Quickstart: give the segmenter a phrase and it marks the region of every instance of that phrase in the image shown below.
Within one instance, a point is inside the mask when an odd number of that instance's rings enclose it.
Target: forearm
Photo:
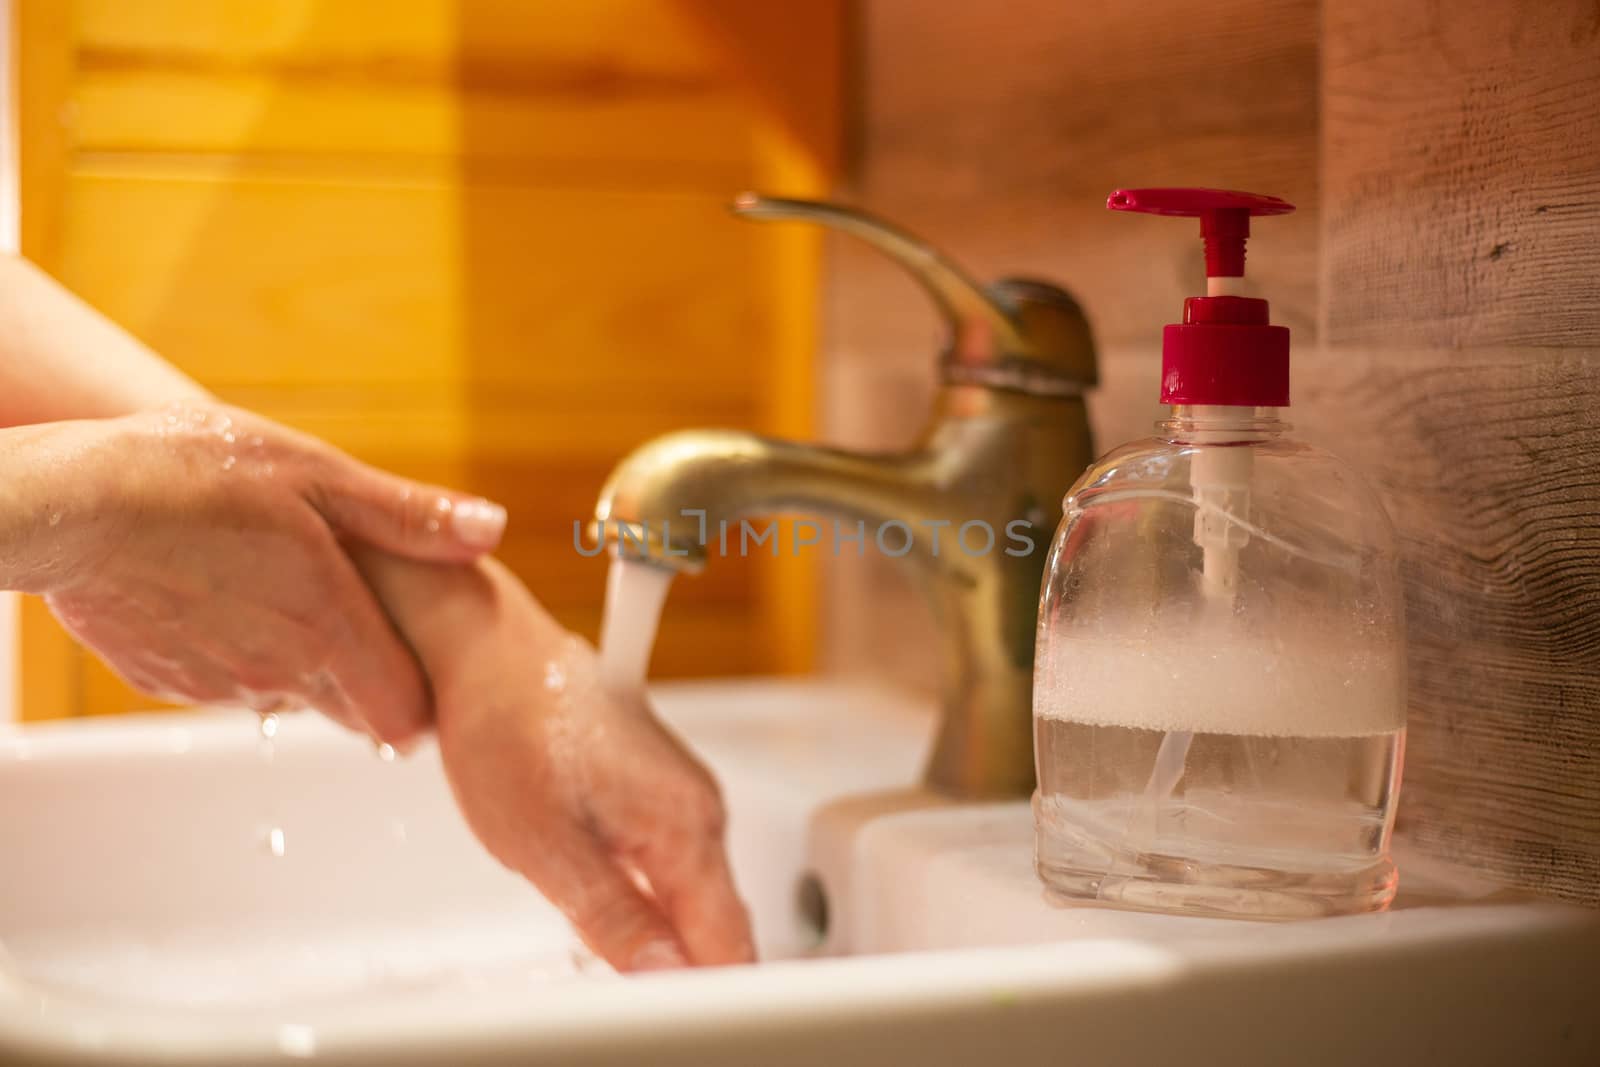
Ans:
[[[104,517],[96,516],[90,487],[84,479],[71,476],[71,468],[104,436],[99,425],[79,420],[40,425],[0,428],[0,589],[36,593],[49,592],[83,551],[84,541],[93,536]]]
[[[12,256],[0,256],[0,425],[13,426],[67,419],[115,416],[176,401],[210,399],[205,389],[25,260]]]

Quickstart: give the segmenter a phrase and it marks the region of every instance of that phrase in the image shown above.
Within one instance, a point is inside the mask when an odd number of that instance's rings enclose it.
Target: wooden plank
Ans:
[[[707,423],[747,429],[771,428],[764,406],[737,394],[744,390],[708,388],[704,395],[678,400],[665,391],[655,407],[617,402],[590,405],[585,397],[537,392],[517,385],[494,391],[468,383],[383,386],[330,386],[279,384],[256,387],[218,386],[216,392],[226,401],[291,424],[354,453],[408,464],[477,453],[486,459],[520,458],[532,461],[552,456],[595,455],[619,458],[643,439],[674,430]]]
[[[24,721],[51,718],[70,713],[82,704],[81,673],[81,649],[56,621],[42,599],[32,596],[19,596],[18,656],[19,674],[16,683],[19,717]]]
[[[487,393],[511,389],[522,403],[569,411],[576,399],[603,398],[624,408],[726,406],[737,398],[753,404],[752,356],[772,343],[768,306],[728,279],[747,275],[796,236],[732,219],[720,198],[498,188],[255,181],[213,182],[80,174],[70,179],[60,276],[66,285],[212,386],[466,383]]]
[[[367,4],[304,0],[267,5],[200,0],[158,0],[154,4],[89,3],[82,13],[70,143],[79,152],[275,156],[280,168],[369,172],[374,162],[388,172],[434,177],[441,167],[482,181],[732,192],[757,183],[801,193],[824,186],[838,164],[842,0],[779,6],[708,0],[613,0],[566,7],[557,19],[522,5],[476,0],[414,0],[388,6],[380,27]]]
[[[1411,641],[1413,734],[1407,757],[1402,828],[1425,847],[1501,881],[1577,901],[1600,904],[1600,618],[1597,614],[1600,495],[1593,474],[1600,449],[1594,415],[1600,390],[1600,158],[1600,27],[1591,5],[1571,1],[1510,5],[1474,0],[1439,8],[1363,1],[1324,9],[1324,334],[1342,347],[1297,372],[1298,420],[1375,473],[1390,500],[1404,543]]]
[[[1310,341],[1315,328],[1317,264],[1317,9],[1315,0],[1161,0],[1141,5],[1138,17],[1109,18],[1099,6],[1015,0],[1000,17],[986,5],[879,0],[863,7],[859,148],[852,179],[858,198],[949,249],[982,280],[1004,273],[1034,274],[1065,284],[1086,305],[1101,344],[1141,343],[1158,351],[1161,325],[1180,316],[1183,298],[1203,290],[1202,252],[1195,225],[1105,211],[1107,193],[1127,186],[1196,185],[1246,189],[1281,195],[1300,206],[1297,214],[1259,225],[1251,243],[1251,278],[1272,297],[1274,317]],[[896,338],[933,338],[925,305],[885,280],[894,270],[873,260],[835,285],[835,321],[861,344],[891,349]]]
[[[11,6],[15,64],[19,213],[21,252],[49,270],[59,254],[62,196],[60,178],[67,156],[67,121],[71,91],[72,26],[68,7],[50,0],[13,0]]]
[[[1400,829],[1429,850],[1504,882],[1576,901],[1600,903],[1600,612],[1600,483],[1593,474],[1600,457],[1600,423],[1593,417],[1600,388],[1600,351],[1510,349],[1467,352],[1339,349],[1299,363],[1293,420],[1304,432],[1374,477],[1401,539],[1410,643],[1410,723]]]
[[[591,181],[600,176],[637,186],[641,180],[723,190],[749,181],[756,157],[753,141],[764,117],[695,13],[700,4],[626,0],[567,6],[557,19],[521,5],[467,0],[416,0],[386,5],[380,20],[369,3],[299,0],[265,5],[204,0],[158,0],[152,4],[88,3],[82,8],[73,145],[87,152],[185,152],[380,157],[390,170],[431,155],[471,173]]]
[[[1587,0],[1511,3],[1500,0],[1464,0],[1446,5],[1366,2],[1325,6],[1324,169],[1327,335],[1335,341],[1454,346],[1523,345],[1595,347],[1600,340],[1600,206],[1595,179],[1600,163],[1600,20]]]

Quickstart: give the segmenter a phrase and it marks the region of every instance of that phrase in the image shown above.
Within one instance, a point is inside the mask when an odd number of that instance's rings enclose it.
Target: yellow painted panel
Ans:
[[[683,78],[713,66],[714,51],[697,16],[716,7],[698,0],[137,0],[76,0],[76,46],[83,52],[139,57],[144,65],[162,67],[207,64],[226,67],[266,63],[281,76],[307,75],[331,67],[359,74],[376,83],[394,85],[432,81],[468,86],[477,81],[525,77],[527,65],[593,62],[620,72],[633,70]]]
[[[20,676],[16,681],[16,692],[22,720],[51,718],[71,713],[82,706],[80,671],[81,650],[56,622],[42,599],[34,596],[21,596],[19,600],[19,650]]]
[[[406,463],[449,457],[510,458],[532,462],[553,457],[579,459],[592,455],[614,462],[642,440],[676,429],[707,424],[757,430],[774,428],[765,404],[750,396],[753,386],[709,387],[697,396],[688,388],[662,389],[654,406],[586,400],[566,405],[557,397],[531,397],[522,389],[497,390],[467,385],[445,389],[434,386],[322,386],[310,383],[249,387],[222,386],[216,390],[222,399],[303,429],[363,457]]]
[[[70,48],[72,10],[68,5],[34,0],[15,0],[8,6],[12,17],[10,58],[15,65],[13,78],[20,216],[21,251],[47,268],[56,262],[67,151],[66,119],[73,82]]]
[[[636,183],[645,167],[656,182],[723,189],[752,181],[757,131],[767,122],[720,41],[696,15],[704,3],[616,0],[562,5],[560,19],[524,4],[413,0],[383,5],[384,17],[375,19],[372,2],[219,3],[214,0],[129,4],[112,1],[86,4],[80,27],[74,144],[85,151],[186,151],[390,156],[392,167],[408,156],[443,155],[462,168],[484,161],[519,162],[510,173],[546,178],[609,178]]]
[[[752,404],[773,344],[771,301],[741,282],[797,234],[733,219],[720,198],[564,190],[264,181],[209,181],[79,174],[68,179],[65,236],[58,274],[66,284],[210,386],[467,384],[535,412],[612,404],[626,408]]]

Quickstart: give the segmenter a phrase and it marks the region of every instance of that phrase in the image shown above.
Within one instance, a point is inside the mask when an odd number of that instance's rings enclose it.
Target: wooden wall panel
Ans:
[[[1472,0],[1447,6],[1365,1],[1326,5],[1324,17],[1324,332],[1335,347],[1320,355],[1302,418],[1327,445],[1359,459],[1376,475],[1405,544],[1413,687],[1403,829],[1437,854],[1473,865],[1503,881],[1575,900],[1600,902],[1600,494],[1600,209],[1600,22],[1591,3]]]
[[[1582,0],[1465,0],[1449,4],[1329,3],[1325,14],[1324,172],[1327,333],[1330,341],[1454,347],[1503,345],[1600,346],[1600,198],[1595,185],[1600,163],[1600,12]]]
[[[602,181],[634,188],[645,175],[653,183],[698,188],[747,184],[753,172],[751,87],[735,75],[731,56],[705,31],[699,5],[652,0],[610,0],[586,6],[581,17],[561,17],[513,3],[472,0],[415,0],[385,5],[382,19],[368,3],[289,0],[265,4],[243,0],[158,0],[131,5],[115,0],[90,0],[79,7],[75,139],[85,152],[202,152],[284,157],[335,156],[343,166],[378,173],[455,171],[513,180],[564,178],[587,187]]]
[[[1295,420],[1305,434],[1372,474],[1394,520],[1403,553],[1409,645],[1409,731],[1399,830],[1432,852],[1509,882],[1577,900],[1595,901],[1600,867],[1600,614],[1600,484],[1592,474],[1600,452],[1600,354],[1566,350],[1492,349],[1453,351],[1387,348],[1323,352],[1297,370]]]
[[[863,201],[954,247],[979,276],[1034,272],[1066,283],[1091,312],[1102,345],[1159,345],[1160,326],[1176,313],[1204,273],[1196,226],[1106,212],[1105,197],[1116,187],[1182,184],[1258,188],[1298,204],[1300,213],[1260,227],[1251,244],[1252,276],[1273,291],[1280,320],[1302,331],[1315,327],[1317,212],[1317,5],[1309,0],[1144,0],[1129,17],[1109,17],[1104,7],[1039,0],[1013,0],[1001,10],[980,4],[871,0],[864,6],[853,193]],[[849,307],[861,317],[906,314],[902,306],[876,307],[870,292]]]
[[[443,184],[278,181],[238,175],[222,182],[156,170],[81,168],[66,184],[68,220],[60,268],[100,309],[215,387],[302,390],[335,386],[425,391],[448,385],[538,415],[571,411],[599,395],[624,412],[677,410],[694,415],[750,415],[762,404],[763,366],[750,357],[770,336],[773,314],[730,277],[753,278],[789,237],[781,229],[740,222],[727,211],[725,197]],[[603,359],[562,358],[574,353],[605,354]]]

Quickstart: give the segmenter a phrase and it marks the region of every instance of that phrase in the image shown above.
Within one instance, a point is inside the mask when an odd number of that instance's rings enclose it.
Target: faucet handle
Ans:
[[[1097,380],[1095,355],[1087,321],[1075,300],[1063,289],[1043,281],[1007,277],[984,289],[937,249],[869,213],[827,202],[769,197],[747,192],[737,197],[731,208],[737,216],[757,220],[804,220],[831,227],[861,238],[905,267],[932,298],[950,333],[940,364],[946,382],[1010,389],[1041,395],[1078,395]]]

